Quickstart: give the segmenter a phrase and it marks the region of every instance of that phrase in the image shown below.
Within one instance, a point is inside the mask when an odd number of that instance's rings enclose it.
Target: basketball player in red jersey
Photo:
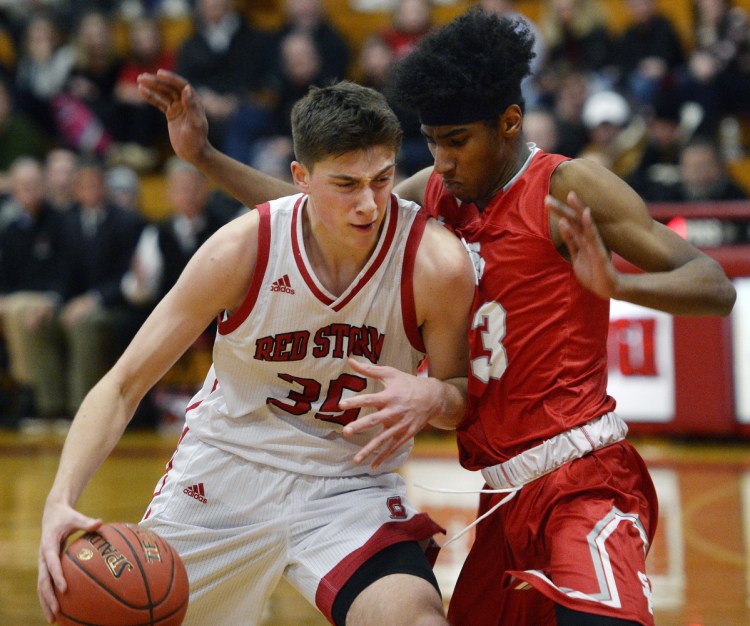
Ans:
[[[719,265],[652,219],[640,197],[618,177],[594,162],[547,154],[524,142],[521,81],[529,72],[533,38],[523,24],[472,10],[428,36],[395,67],[394,92],[401,104],[416,110],[435,160],[434,166],[398,184],[396,192],[423,205],[467,241],[481,278],[470,336],[469,412],[457,428],[461,463],[468,469],[481,471],[490,489],[502,492],[481,495],[476,537],[449,606],[449,619],[455,626],[619,626],[654,623],[645,559],[655,532],[658,513],[655,491],[643,460],[625,438],[627,427],[615,412],[615,400],[607,395],[606,343],[610,297],[680,315],[728,315],[736,293]],[[142,93],[167,112],[174,149],[249,205],[283,193],[285,185],[224,157],[204,140],[201,107],[184,81],[170,74],[141,77]],[[616,271],[609,256],[614,251],[645,272],[625,275]],[[419,410],[394,388],[392,400],[405,413]],[[371,426],[372,417],[346,426],[353,433]],[[341,404],[349,409],[367,400],[361,396]]]

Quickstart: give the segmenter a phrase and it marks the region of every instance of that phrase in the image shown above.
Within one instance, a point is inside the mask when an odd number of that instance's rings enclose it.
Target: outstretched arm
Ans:
[[[66,588],[60,561],[60,549],[66,538],[77,529],[93,530],[101,524],[101,520],[85,516],[75,510],[76,503],[92,476],[116,445],[144,395],[166,372],[189,347],[219,312],[236,308],[240,303],[249,283],[255,264],[255,246],[247,244],[257,239],[257,212],[250,212],[221,229],[198,250],[174,287],[154,310],[116,364],[88,393],[76,414],[65,442],[56,476],[45,503],[38,556],[38,597],[47,620],[51,623],[58,608],[54,587],[64,592]]]
[[[618,299],[678,315],[729,315],[736,296],[734,288],[719,264],[666,227],[651,218],[643,201],[626,183],[601,166],[584,159],[562,164],[553,175],[551,187],[552,196],[545,202],[552,214],[551,225],[553,241],[566,248],[578,278],[586,287],[601,297]],[[613,251],[645,272],[636,274],[619,273],[611,262],[609,251]]]
[[[156,74],[144,73],[138,77],[139,92],[145,100],[162,111],[167,119],[170,141],[177,156],[193,165],[231,195],[248,207],[252,207],[272,199],[296,193],[296,189],[293,185],[265,174],[224,154],[211,145],[208,139],[208,123],[203,105],[192,86],[181,76],[165,70],[158,70]]]
[[[428,376],[416,376],[388,367],[357,363],[352,365],[358,372],[381,383],[384,389],[377,393],[353,396],[339,403],[341,408],[370,407],[376,410],[344,427],[345,436],[378,428],[383,428],[355,457],[355,462],[362,463],[374,455],[371,465],[375,468],[428,424],[445,429],[455,428],[464,417],[466,409],[468,358],[467,334],[475,288],[475,277],[468,254],[455,236],[431,219],[419,249],[414,272],[415,302],[429,362]]]

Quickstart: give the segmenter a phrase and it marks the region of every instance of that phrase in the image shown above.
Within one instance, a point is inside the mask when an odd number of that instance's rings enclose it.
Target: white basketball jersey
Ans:
[[[375,435],[367,432],[346,440],[341,429],[366,411],[339,411],[337,402],[354,394],[379,392],[381,386],[355,373],[347,363],[349,357],[414,373],[425,352],[417,324],[412,279],[415,256],[427,218],[417,205],[392,196],[375,250],[355,280],[340,297],[331,294],[316,278],[304,246],[301,218],[307,196],[299,194],[258,206],[260,218],[257,265],[248,293],[237,311],[220,321],[213,353],[214,363],[201,390],[193,399],[186,413],[186,424],[201,440],[253,461],[297,473],[321,476],[335,476],[373,473],[369,465],[355,465],[352,460],[356,452]],[[375,473],[391,471],[403,463],[411,448],[411,441]]]

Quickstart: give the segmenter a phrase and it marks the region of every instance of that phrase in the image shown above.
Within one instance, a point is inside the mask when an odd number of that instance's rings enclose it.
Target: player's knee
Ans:
[[[426,580],[407,574],[394,574],[377,580],[361,592],[353,602],[347,613],[345,622],[346,626],[381,626],[385,624],[392,626],[447,626],[442,600],[436,589]]]
[[[359,567],[339,591],[332,607],[332,615],[336,626],[381,626],[385,624],[415,626],[446,625],[443,606],[438,584],[431,567],[420,545],[413,540],[390,545],[374,555]]]

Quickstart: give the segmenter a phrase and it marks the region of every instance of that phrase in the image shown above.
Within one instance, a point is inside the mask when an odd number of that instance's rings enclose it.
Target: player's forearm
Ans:
[[[463,419],[465,415],[467,404],[467,378],[465,377],[441,380],[433,379],[440,385],[441,401],[441,409],[429,420],[429,424],[439,429],[452,430],[456,428]]]
[[[293,185],[263,173],[228,156],[210,146],[192,164],[229,194],[249,208],[270,200],[295,193],[296,189]]]
[[[718,263],[708,257],[699,257],[672,271],[637,274],[619,274],[616,291],[613,297],[617,299],[659,310],[675,315],[711,315],[726,316],[731,312],[736,296],[736,291]]]
[[[56,477],[47,501],[57,500],[73,507],[93,475],[115,447],[122,435],[135,410],[136,402],[127,400],[105,376],[89,393],[84,400],[73,421],[64,445]]]

